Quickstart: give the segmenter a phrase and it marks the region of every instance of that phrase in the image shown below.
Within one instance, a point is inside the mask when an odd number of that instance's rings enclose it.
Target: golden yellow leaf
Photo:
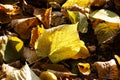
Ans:
[[[49,71],[45,71],[41,72],[40,76],[39,76],[41,80],[57,80],[57,78],[54,73],[53,73]]]
[[[80,39],[77,31],[77,24],[68,24],[64,25],[61,25],[50,29],[46,29],[37,40],[35,44],[35,48],[37,53],[43,58],[45,57],[49,57],[50,60],[54,63],[56,63],[63,60],[71,58],[77,54],[80,50],[81,46],[83,46],[83,44]],[[85,53],[83,54],[81,55],[83,55],[87,54]],[[87,55],[88,57],[88,54]]]
[[[85,75],[89,75],[91,72],[90,68],[90,64],[88,63],[78,63],[77,65],[80,72]]]
[[[88,7],[93,0],[67,0],[62,6],[62,8],[66,8],[64,9],[69,8],[72,6],[76,4],[81,7],[85,7],[84,8]]]

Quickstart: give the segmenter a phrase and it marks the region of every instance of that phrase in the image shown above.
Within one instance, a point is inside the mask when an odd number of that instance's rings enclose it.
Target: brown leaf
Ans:
[[[114,59],[109,60],[111,61],[100,62],[100,61],[94,63],[95,66],[98,72],[98,76],[100,80],[106,79],[119,80],[118,77],[119,79],[119,74],[118,76],[119,73],[117,65]]]
[[[43,25],[41,28],[38,24],[38,26],[32,29],[31,33],[30,46],[30,47],[34,48],[34,45],[36,40],[39,36],[42,32],[43,33],[44,30]]]
[[[35,51],[30,49],[31,48],[24,47],[24,54],[23,55],[27,62],[29,62],[31,64],[35,62],[37,60],[38,60],[39,57],[38,56]]]
[[[50,28],[51,20],[51,16],[52,8],[47,8],[49,9],[35,9],[34,11],[34,15],[44,24],[45,28]]]
[[[26,18],[18,19],[14,19],[12,20],[10,25],[14,28],[15,32],[19,34],[22,39],[28,39],[30,36],[32,26],[33,27],[37,25],[38,25],[38,20],[34,17],[30,17],[32,18]]]

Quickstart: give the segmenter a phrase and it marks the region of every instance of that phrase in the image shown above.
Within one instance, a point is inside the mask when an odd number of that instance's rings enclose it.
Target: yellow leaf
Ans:
[[[41,76],[39,76],[41,80],[57,80],[57,78],[54,73],[48,71],[44,71],[39,75]]]
[[[85,75],[89,75],[91,72],[90,68],[90,64],[88,63],[78,63],[77,65],[80,72]]]
[[[64,9],[69,8],[72,6],[76,4],[81,7],[85,7],[84,8],[89,6],[89,4],[93,1],[91,0],[67,0],[62,6],[62,8],[66,8]]]
[[[114,56],[120,66],[120,57],[118,55],[114,55]]]
[[[77,24],[67,24],[65,25],[61,25],[50,29],[46,29],[43,34],[41,34],[35,44],[35,48],[37,53],[42,57],[44,58],[45,57],[49,57],[50,60],[54,63],[56,63],[62,60],[68,59],[73,57],[74,56],[80,51],[81,45],[81,39],[80,41],[79,36],[77,30]]]

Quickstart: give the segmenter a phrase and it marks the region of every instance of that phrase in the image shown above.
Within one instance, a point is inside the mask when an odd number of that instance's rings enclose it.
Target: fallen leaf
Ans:
[[[36,50],[31,50],[30,48],[24,47],[24,51],[23,55],[27,62],[29,62],[31,64],[38,60],[39,58],[35,51]]]
[[[67,0],[62,6],[62,8],[66,8],[65,9],[69,8],[74,5],[76,4],[81,7],[85,7],[83,8],[89,7],[89,5],[94,1],[92,0]]]
[[[14,28],[15,32],[19,34],[22,39],[28,39],[30,36],[32,26],[33,27],[38,25],[38,21],[37,18],[33,17],[29,18],[25,18],[19,19],[14,19],[12,20],[10,25]]]
[[[119,73],[117,65],[114,59],[111,59],[111,60],[103,62],[99,61],[95,62],[94,65],[96,68],[98,72],[98,76],[100,80],[106,79],[119,80],[119,74],[118,76]]]
[[[91,72],[90,68],[90,64],[88,63],[78,63],[77,65],[80,72],[81,73],[84,75],[89,75]]]
[[[4,53],[2,55],[5,62],[11,62],[16,60],[20,58],[21,58],[21,57],[23,53],[23,41],[16,37],[10,37],[9,36],[8,41],[6,45]]]
[[[0,16],[1,14],[0,20],[0,24],[5,24],[10,22],[11,20],[10,16],[3,10],[0,9]]]
[[[53,73],[49,71],[45,71],[41,72],[40,76],[39,76],[41,80],[57,80],[57,78],[54,73]]]
[[[87,17],[83,14],[77,11],[68,11],[69,17],[72,23],[77,23],[78,21],[78,31],[80,31],[82,33],[87,33],[88,29],[88,26]]]
[[[8,41],[8,37],[6,36],[0,36],[0,65],[3,61],[3,55],[6,48],[6,45]]]
[[[24,66],[19,70],[13,67],[8,65],[9,64],[3,64],[2,67],[3,71],[6,72],[7,75],[6,80],[39,80],[41,79],[37,76],[36,75],[29,67],[27,63],[26,62],[25,66]]]
[[[115,13],[106,9],[102,9],[94,11],[92,13],[91,12],[89,16],[96,19],[100,19],[108,22],[115,23],[120,23],[120,17]]]
[[[35,9],[33,14],[44,24],[45,28],[50,28],[51,20],[51,16],[52,8],[44,9],[36,9],[38,8]]]
[[[77,24],[71,24],[69,25],[62,25],[49,29],[45,30],[43,34],[41,34],[35,44],[35,48],[37,53],[42,57],[44,58],[45,57],[49,57],[50,60],[54,63],[56,63],[62,60],[68,59],[73,57],[74,56],[80,51],[81,45],[82,44],[79,38],[79,36],[77,30]],[[85,52],[84,54],[86,54]]]
[[[115,33],[116,35],[119,30],[119,24],[105,23],[99,23],[94,29],[94,31],[97,36],[97,37],[99,44],[105,43],[103,42],[105,41],[111,37],[115,36]]]
[[[34,48],[34,45],[36,40],[39,36],[40,34],[44,32],[44,27],[42,25],[41,28],[38,24],[38,26],[32,29],[31,33],[30,46],[30,47]]]

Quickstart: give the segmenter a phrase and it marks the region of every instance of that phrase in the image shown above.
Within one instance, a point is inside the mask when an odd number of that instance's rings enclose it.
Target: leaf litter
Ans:
[[[0,79],[3,80],[61,80],[105,80],[109,79],[114,80],[119,80],[120,54],[119,56],[120,50],[119,42],[120,40],[120,18],[119,9],[120,1],[116,0],[73,0],[33,0],[2,0],[0,3],[0,61]]]

